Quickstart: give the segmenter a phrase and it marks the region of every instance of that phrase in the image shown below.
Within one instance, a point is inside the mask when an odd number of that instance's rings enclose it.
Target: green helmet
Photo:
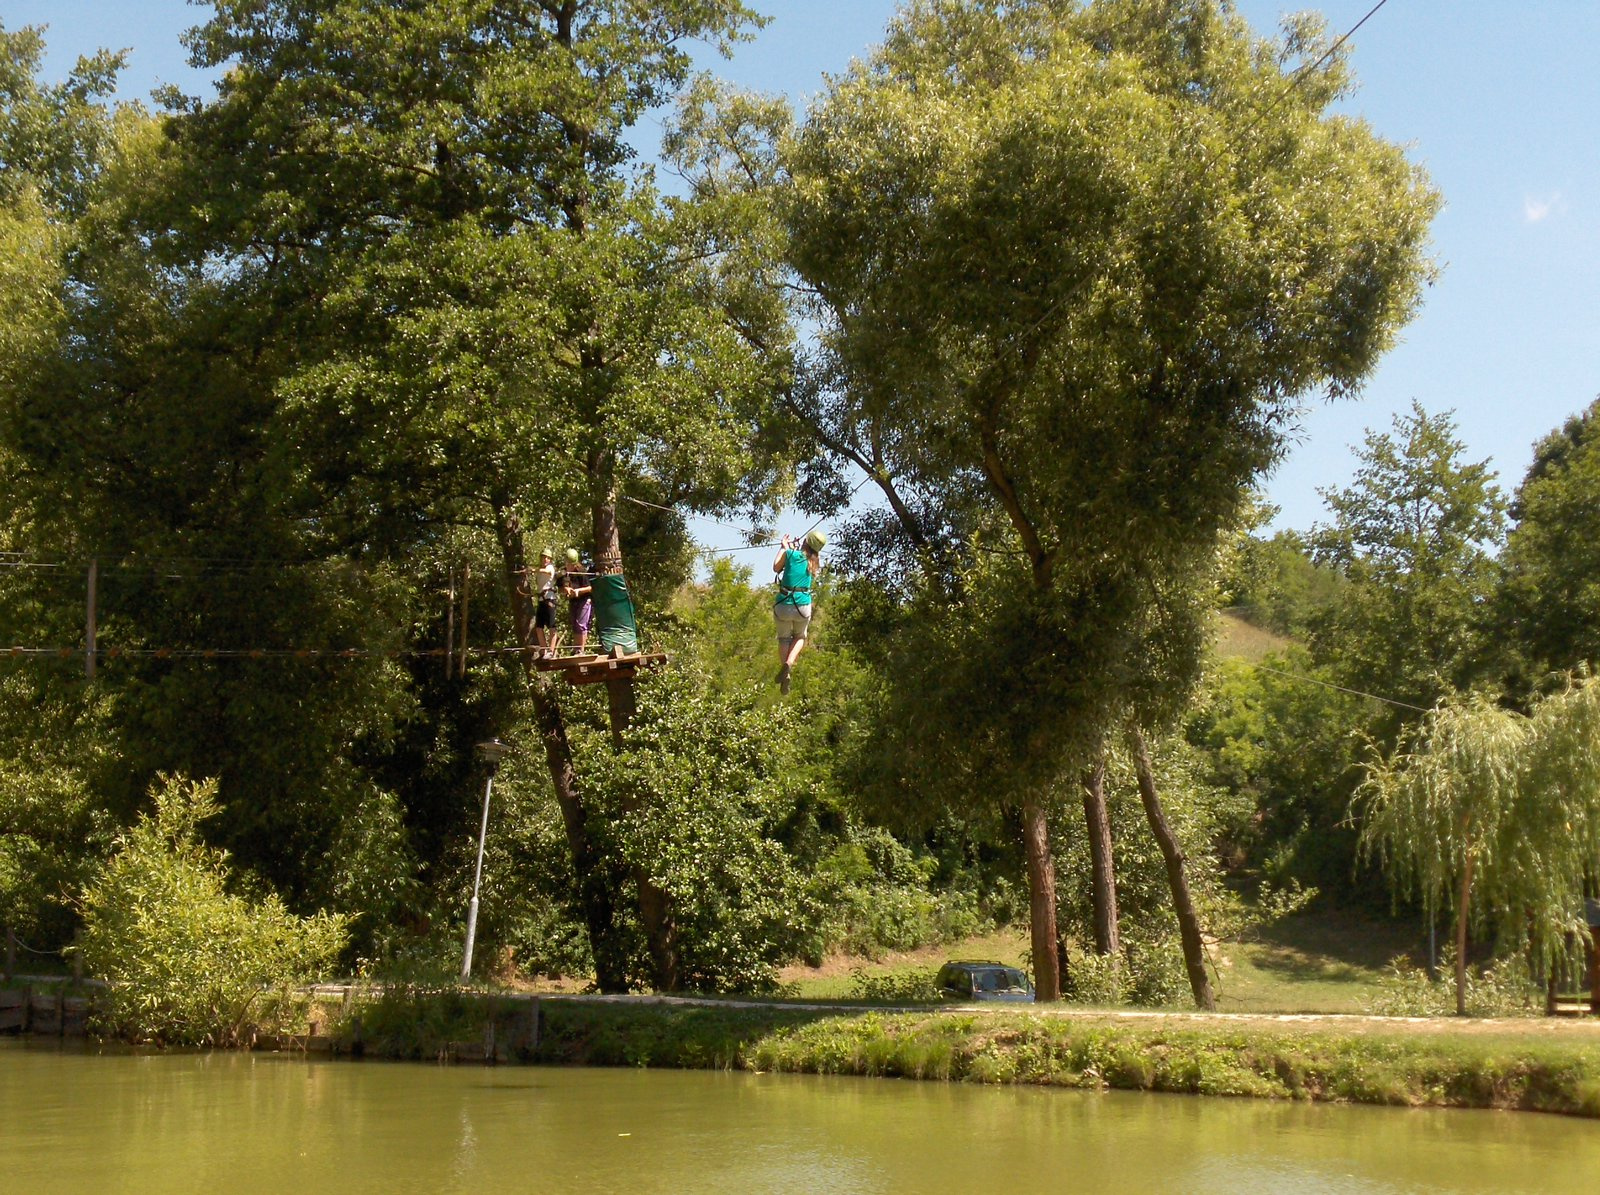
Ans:
[[[807,532],[803,539],[804,546],[813,553],[820,553],[827,541],[826,536],[814,529]]]

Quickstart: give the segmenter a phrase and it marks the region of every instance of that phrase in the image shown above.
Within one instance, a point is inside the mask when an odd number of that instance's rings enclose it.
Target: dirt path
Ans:
[[[756,1009],[789,1009],[820,1012],[949,1015],[1026,1015],[1077,1020],[1087,1023],[1159,1025],[1176,1029],[1231,1029],[1272,1031],[1334,1031],[1359,1035],[1398,1034],[1402,1035],[1427,1034],[1541,1038],[1600,1043],[1600,1017],[1457,1018],[1453,1017],[1387,1017],[1351,1014],[1202,1013],[1177,1010],[1103,1010],[1060,1005],[1027,1006],[1010,1003],[980,1003],[938,1006],[920,1005],[887,1006],[823,1001],[766,1000],[658,995],[611,995],[547,993],[548,998],[597,1003]]]

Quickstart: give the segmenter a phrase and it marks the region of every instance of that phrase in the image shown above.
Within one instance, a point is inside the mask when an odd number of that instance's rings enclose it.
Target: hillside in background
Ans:
[[[1239,658],[1252,662],[1258,661],[1270,653],[1285,651],[1294,641],[1289,638],[1258,627],[1233,613],[1219,612],[1217,616],[1218,633],[1214,648],[1218,656],[1229,658]]]

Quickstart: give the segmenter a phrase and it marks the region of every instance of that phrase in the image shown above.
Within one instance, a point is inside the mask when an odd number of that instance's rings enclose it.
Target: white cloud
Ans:
[[[1525,196],[1523,209],[1525,220],[1529,223],[1539,223],[1554,215],[1564,214],[1567,209],[1565,197],[1559,192],[1555,192],[1546,197]]]

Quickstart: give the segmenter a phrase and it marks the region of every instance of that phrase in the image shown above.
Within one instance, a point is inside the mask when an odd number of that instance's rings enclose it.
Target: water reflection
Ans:
[[[1025,1189],[1161,1192],[1281,1192],[1362,1195],[1396,1192],[1592,1191],[1600,1170],[1600,1125],[1536,1115],[1324,1107],[1244,1101],[740,1074],[460,1067],[315,1061],[259,1055],[130,1056],[76,1053],[0,1042],[0,1175],[9,1191],[145,1192],[590,1192],[1008,1192]]]

